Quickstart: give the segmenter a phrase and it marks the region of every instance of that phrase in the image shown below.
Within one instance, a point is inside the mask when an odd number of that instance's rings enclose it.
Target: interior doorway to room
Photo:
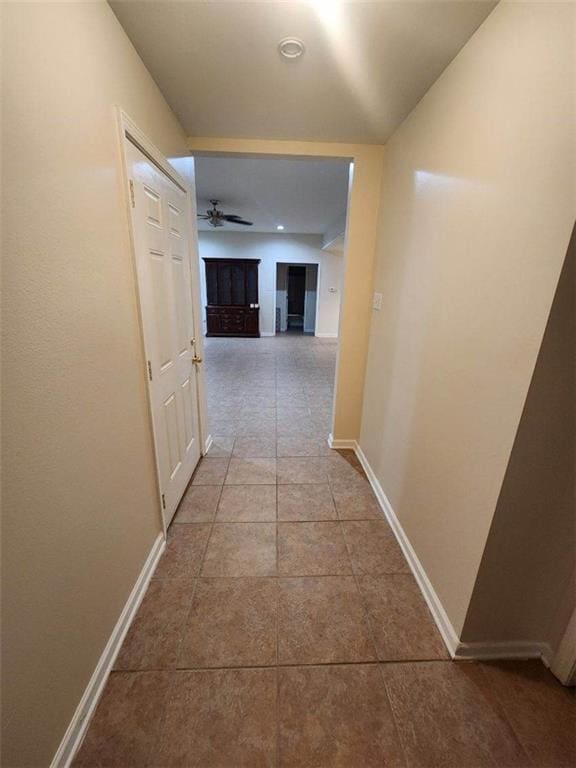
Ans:
[[[289,266],[287,273],[287,302],[286,329],[293,332],[304,332],[305,294],[306,296],[306,269],[301,266]]]
[[[316,319],[318,304],[318,264],[289,264],[278,262],[276,268],[276,333],[284,333],[310,335],[314,335],[316,330]]]
[[[344,234],[346,226],[350,164],[348,160],[338,159],[221,156],[195,157],[201,308],[204,334],[210,336],[247,337],[246,318],[250,317],[250,335],[265,337],[287,332],[324,339],[338,339],[341,288],[344,271]],[[255,272],[243,272],[242,264],[258,264]]]
[[[209,429],[220,457],[265,459],[323,455],[332,429],[341,291],[344,272],[344,235],[346,226],[350,160],[334,159],[212,155],[195,158],[201,307],[205,339],[204,356]]]

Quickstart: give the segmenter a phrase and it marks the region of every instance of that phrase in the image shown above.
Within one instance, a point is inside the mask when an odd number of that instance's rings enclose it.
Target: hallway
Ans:
[[[353,453],[331,451],[326,447],[336,352],[336,343],[302,336],[252,340],[206,340],[206,363],[214,446],[199,466],[170,529],[168,546],[122,649],[74,766],[227,768],[269,766],[364,768],[371,766],[453,766],[461,768],[574,765],[574,695],[561,687],[539,662],[452,663],[402,554]]]

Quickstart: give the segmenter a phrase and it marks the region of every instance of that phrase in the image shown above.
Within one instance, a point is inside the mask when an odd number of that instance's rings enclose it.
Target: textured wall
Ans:
[[[383,293],[383,311],[373,311],[364,395],[361,445],[444,606],[457,633],[461,632],[572,230],[576,205],[573,36],[576,6],[570,3],[500,3],[386,145],[375,289]]]
[[[186,151],[180,128],[106,2],[82,3],[3,3],[2,71],[9,74],[3,84],[4,293],[3,306],[3,504],[4,526],[3,583],[3,713],[4,721],[3,764],[11,768],[49,765],[161,526],[159,517],[124,189],[120,180],[120,157],[114,106],[119,103],[168,156]]]

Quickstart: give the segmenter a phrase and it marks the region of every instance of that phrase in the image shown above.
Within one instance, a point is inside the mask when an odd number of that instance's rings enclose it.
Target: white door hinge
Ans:
[[[132,179],[130,179],[129,182],[130,193],[131,207],[134,208],[135,206],[135,200],[134,183]]]

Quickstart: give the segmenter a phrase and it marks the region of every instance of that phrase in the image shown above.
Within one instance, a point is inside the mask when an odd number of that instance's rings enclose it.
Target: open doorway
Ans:
[[[332,428],[341,290],[344,274],[344,235],[346,224],[350,161],[341,159],[209,156],[195,158],[201,302],[202,306],[209,430],[217,446],[212,450],[230,456],[258,458],[324,455]]]
[[[291,332],[304,333],[304,318],[306,286],[306,268],[302,266],[289,266],[287,272],[287,300],[286,329]]]
[[[284,333],[308,335],[315,335],[316,327],[318,280],[318,264],[289,264],[278,262],[276,276],[276,333]]]

